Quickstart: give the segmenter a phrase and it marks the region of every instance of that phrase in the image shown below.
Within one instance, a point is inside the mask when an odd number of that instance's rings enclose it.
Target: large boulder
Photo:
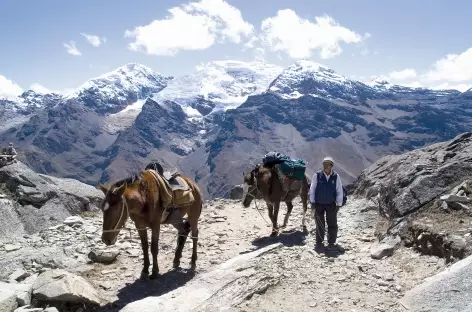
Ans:
[[[368,168],[364,170],[356,182],[354,188],[354,195],[370,198],[377,200],[380,216],[376,231],[379,239],[389,236],[399,236],[407,247],[413,247],[421,253],[445,258],[447,262],[465,258],[472,253],[472,236],[466,233],[472,232],[472,204],[470,185],[472,174],[472,132],[467,132],[450,141],[436,144],[400,155],[384,157]],[[375,259],[391,253],[394,249],[390,248],[381,250],[375,246],[372,254]]]
[[[450,141],[439,143],[400,155],[390,155],[380,159],[362,172],[355,184],[354,195],[373,197],[380,193],[384,196],[390,196],[382,206],[385,213],[392,217],[402,217],[433,201],[449,191],[454,187],[472,176],[472,132],[467,132]]]
[[[100,302],[95,289],[86,280],[81,277],[60,269],[45,272],[39,275],[33,286],[33,294],[36,299],[45,302],[75,303],[79,303],[92,306],[99,305]]]
[[[23,233],[30,234],[60,223],[69,216],[85,211],[97,210],[103,195],[99,190],[94,187],[72,179],[61,179],[36,173],[20,161],[13,164],[0,168],[0,193],[4,193],[4,198],[0,199],[0,241],[13,238],[11,234],[19,236]]]
[[[37,271],[44,269],[66,269],[72,272],[81,272],[84,268],[78,260],[68,255],[63,247],[59,246],[40,247],[36,248],[29,246],[23,246],[19,244],[17,245],[11,245],[17,247],[18,249],[5,253],[0,253],[0,267],[2,268],[0,271],[0,279],[4,279],[7,280],[11,274],[19,268],[24,268],[30,272],[33,268]]]
[[[12,284],[8,283],[0,282],[0,292],[3,291],[11,291],[15,294],[17,302],[19,306],[29,305],[31,303],[32,285],[24,284]]]
[[[429,311],[442,312],[465,311],[472,311],[472,282],[472,256],[471,256],[456,263],[446,270],[438,274],[427,279],[421,284],[408,291],[401,300],[401,304],[409,311]]]
[[[229,198],[234,200],[238,200],[242,199],[243,195],[243,185],[237,185],[233,187],[230,192]]]
[[[20,237],[26,233],[21,219],[16,209],[16,203],[12,200],[5,198],[0,198],[0,242],[3,238]]]
[[[9,290],[0,290],[0,312],[12,312],[17,308],[18,304],[17,305],[16,295],[13,291]]]

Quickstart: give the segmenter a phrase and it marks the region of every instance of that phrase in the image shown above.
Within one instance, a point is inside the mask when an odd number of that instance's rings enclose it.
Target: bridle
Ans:
[[[265,221],[267,225],[271,225],[270,224],[265,218],[261,212],[257,204],[257,198],[259,194],[260,190],[259,192],[257,181],[257,177],[255,175],[254,178],[254,185],[252,189],[247,191],[246,196],[249,196],[253,198],[255,207],[258,212],[261,216],[264,221]],[[255,190],[256,190],[255,195],[251,194]]]
[[[125,209],[127,213],[128,216],[129,214],[129,208],[125,197],[123,193],[122,198],[122,204],[120,217],[114,227],[110,230],[102,230],[103,233],[116,232],[122,231],[120,230],[123,229],[125,225],[125,223],[122,224],[124,225],[120,228],[118,228],[119,225],[124,215]]]
[[[254,200],[257,199],[257,194],[258,196],[259,191],[257,183],[257,178],[254,174],[254,184],[253,188],[247,191],[246,196],[251,196]],[[256,189],[255,195],[251,194],[251,193],[255,191]]]

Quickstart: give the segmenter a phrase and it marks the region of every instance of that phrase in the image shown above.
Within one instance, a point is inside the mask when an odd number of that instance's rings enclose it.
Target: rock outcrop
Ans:
[[[13,164],[0,168],[0,194],[4,197],[0,199],[0,241],[11,239],[12,235],[17,236],[24,234],[31,234],[60,223],[68,217],[86,211],[96,211],[103,195],[98,189],[75,180],[69,179],[61,179],[36,173],[20,161]]]
[[[128,304],[121,312],[132,312],[136,311],[145,312],[164,312],[171,311],[178,312],[205,311],[209,312],[214,311],[223,311],[228,310],[245,300],[250,298],[255,294],[259,294],[265,292],[269,287],[278,283],[278,278],[267,275],[254,269],[253,261],[262,255],[282,246],[278,243],[266,247],[253,252],[241,255],[230,260],[222,264],[213,270],[200,276],[188,283],[186,285],[159,297],[151,297]]]
[[[19,306],[29,305],[31,302],[32,289],[32,285],[26,284],[16,284],[6,283],[0,282],[0,292],[3,291],[11,291],[15,294],[18,305]]]
[[[429,311],[442,312],[465,311],[472,311],[472,298],[470,295],[472,292],[472,256],[471,256],[456,263],[444,271],[427,279],[421,284],[408,291],[401,300],[402,305],[410,311]]]
[[[394,155],[384,157],[362,172],[355,184],[354,195],[377,199],[380,213],[384,218],[378,227],[378,235],[382,238],[387,234],[400,235],[406,245],[415,247],[423,253],[436,255],[451,260],[455,258],[462,258],[472,253],[471,247],[472,243],[470,235],[472,231],[470,224],[472,220],[472,201],[470,197],[470,180],[472,176],[472,133],[468,132],[458,136],[452,140],[412,151],[402,155]]]
[[[60,270],[53,270],[40,274],[33,285],[33,294],[37,300],[56,303],[77,303],[89,305],[98,305],[100,301],[97,296],[96,290],[83,278],[72,274],[66,271],[58,269]]]
[[[233,187],[230,192],[229,198],[234,200],[238,200],[242,199],[243,195],[243,185],[237,185]]]

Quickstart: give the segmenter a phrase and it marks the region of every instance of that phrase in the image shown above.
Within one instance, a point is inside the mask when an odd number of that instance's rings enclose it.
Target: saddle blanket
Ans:
[[[186,181],[176,173],[172,175],[162,176],[154,170],[150,169],[149,170],[153,175],[156,180],[159,189],[159,193],[164,210],[163,215],[162,213],[161,223],[164,223],[173,211],[177,210],[178,213],[178,207],[186,206],[192,204],[195,200],[193,195],[193,191]]]

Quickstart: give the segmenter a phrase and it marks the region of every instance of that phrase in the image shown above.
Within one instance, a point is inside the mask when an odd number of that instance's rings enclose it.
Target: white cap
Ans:
[[[332,163],[330,164],[334,166],[334,161],[332,157],[325,157],[322,162],[323,163],[327,162]]]

